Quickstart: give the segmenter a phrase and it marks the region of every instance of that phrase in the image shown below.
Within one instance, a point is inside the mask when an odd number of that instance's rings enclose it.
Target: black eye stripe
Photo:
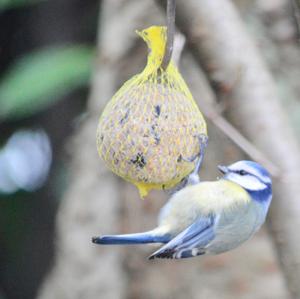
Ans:
[[[245,175],[252,175],[244,170],[235,170],[234,172],[237,174],[244,176]]]

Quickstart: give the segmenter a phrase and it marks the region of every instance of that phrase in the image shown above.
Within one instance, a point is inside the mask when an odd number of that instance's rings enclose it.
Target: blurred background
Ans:
[[[150,267],[145,259],[151,249],[140,248],[104,249],[104,255],[101,260],[102,249],[92,249],[89,237],[111,227],[110,233],[138,231],[154,226],[156,215],[166,198],[164,194],[153,192],[146,201],[140,201],[134,188],[109,174],[123,196],[119,197],[113,191],[96,189],[97,182],[106,171],[96,155],[95,135],[98,117],[104,104],[124,81],[142,69],[146,60],[146,47],[135,39],[133,30],[166,23],[163,11],[154,1],[42,0],[0,0],[0,234],[0,299],[32,299],[41,293],[40,298],[183,298],[239,298],[274,299],[289,298],[273,245],[265,228],[243,246],[233,252],[214,257],[173,264],[165,263],[161,266],[156,263]],[[300,96],[299,14],[296,1],[284,0],[234,0],[235,4],[254,39],[275,79],[280,97],[289,116],[289,121],[300,141]],[[244,157],[243,153],[209,121],[210,144],[203,170],[203,178],[215,179],[216,175],[215,165]],[[66,271],[55,268],[61,257],[54,258],[62,252],[64,257],[68,256],[85,274],[73,272],[77,279],[90,279],[83,288],[78,287],[77,297],[67,292],[40,292],[48,273],[56,273],[63,288]],[[72,250],[66,251],[64,245],[55,245],[69,232],[74,233],[75,227],[64,227],[63,219],[69,219],[68,209],[73,199],[77,205],[71,219],[85,229],[86,222],[93,221],[83,233],[84,239],[73,239],[74,257]],[[185,50],[181,65],[183,75],[194,94],[206,93],[190,66],[190,54]],[[94,70],[112,81],[111,89],[103,88],[102,103],[97,105],[95,86],[91,93],[90,87]],[[90,251],[85,251],[85,244],[99,260],[95,263],[112,283],[103,282],[100,276],[89,276],[92,266],[86,262]],[[128,50],[126,55],[114,47],[114,41],[125,25],[132,39],[122,46]],[[88,201],[92,194],[100,202],[97,222]],[[111,46],[101,44],[101,35],[105,36],[107,32],[101,25],[117,35],[104,38]],[[69,185],[84,185],[87,192],[80,194]],[[115,282],[125,295],[119,296],[112,292]],[[90,291],[90,285],[99,285],[97,296]],[[78,199],[86,200],[86,206],[79,207]],[[146,8],[141,15],[141,2],[147,2]],[[56,217],[59,207],[58,229],[56,234]],[[118,9],[122,10],[122,16],[117,22]],[[103,52],[97,61],[97,48]],[[81,247],[79,255],[75,252],[77,247]],[[70,290],[72,283],[66,283]],[[91,182],[88,176],[94,175]]]
[[[66,143],[85,112],[91,71],[91,61],[94,54],[99,6],[99,1],[53,0],[48,1],[30,0],[0,0],[0,7],[0,126],[0,282],[0,298],[34,298],[38,287],[53,260],[53,248],[54,217],[68,179]]]

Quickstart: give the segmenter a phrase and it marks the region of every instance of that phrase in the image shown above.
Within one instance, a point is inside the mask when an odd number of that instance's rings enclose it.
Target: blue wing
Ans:
[[[199,219],[165,245],[150,256],[149,259],[160,258],[167,258],[176,259],[192,257],[200,255],[205,253],[205,247],[210,241],[214,239],[214,226],[216,217],[211,215],[211,216]]]

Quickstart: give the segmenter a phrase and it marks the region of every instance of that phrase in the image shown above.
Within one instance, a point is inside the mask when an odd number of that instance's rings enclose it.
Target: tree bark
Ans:
[[[99,294],[104,298],[112,299],[121,298],[126,291],[126,280],[123,268],[122,257],[118,248],[101,248],[92,244],[91,237],[101,232],[118,231],[120,223],[119,218],[122,200],[120,184],[117,178],[106,168],[97,155],[95,140],[95,135],[98,118],[108,99],[113,95],[119,84],[120,63],[133,44],[133,32],[137,28],[138,18],[143,16],[147,19],[146,15],[148,6],[137,1],[118,1],[105,1],[102,7],[102,17],[99,23],[98,53],[90,97],[88,105],[88,116],[69,146],[72,157],[71,171],[72,176],[59,210],[57,222],[57,238],[56,259],[54,267],[41,288],[38,297],[43,299],[58,298],[72,299],[77,298],[98,298]]]
[[[217,79],[218,86],[222,89],[229,86],[230,107],[229,111],[230,117],[246,136],[269,156],[281,169],[281,178],[274,181],[274,197],[269,216],[270,227],[290,292],[294,298],[300,298],[300,236],[295,229],[300,226],[300,207],[298,198],[300,193],[300,153],[296,138],[292,130],[287,116],[280,102],[273,79],[252,40],[246,31],[240,17],[232,3],[227,0],[209,0],[197,1],[189,0],[184,2],[178,1],[178,19],[180,27],[187,37],[198,61],[206,70],[214,87]]]
[[[139,298],[149,299],[190,298],[230,299],[245,295],[249,289],[263,298],[261,285],[265,286],[275,281],[275,286],[272,290],[272,298],[285,297],[280,277],[276,271],[272,250],[263,234],[254,238],[250,244],[242,249],[223,255],[202,259],[173,262],[165,261],[148,262],[146,258],[156,248],[143,246],[137,247],[101,247],[90,243],[90,236],[101,233],[126,233],[146,230],[155,226],[158,210],[164,203],[166,196],[162,197],[160,192],[153,192],[145,201],[141,201],[135,188],[129,184],[123,183],[107,170],[96,155],[95,138],[97,120],[104,105],[111,97],[124,79],[137,72],[136,63],[143,55],[145,63],[146,48],[138,55],[140,49],[135,41],[134,29],[140,29],[155,24],[163,23],[161,14],[151,1],[127,0],[103,0],[101,21],[99,25],[98,57],[88,107],[88,116],[69,148],[72,153],[71,168],[73,174],[60,208],[57,224],[57,237],[56,262],[53,269],[41,290],[39,295],[39,299],[65,299],[126,298],[130,299]],[[202,171],[202,179],[216,177],[216,164],[227,159],[235,159],[241,155],[235,146],[209,124],[210,141]],[[182,63],[185,67],[184,76],[187,80],[197,101],[207,101],[212,104],[214,96],[205,78],[189,55],[184,55]],[[276,274],[269,280],[270,275],[263,275],[262,268],[271,264]],[[259,260],[255,253],[257,247],[262,250],[265,257]],[[250,263],[254,267],[255,271],[247,271]]]

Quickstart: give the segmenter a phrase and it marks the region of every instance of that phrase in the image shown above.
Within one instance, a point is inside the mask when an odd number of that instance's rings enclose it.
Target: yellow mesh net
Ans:
[[[199,136],[207,134],[205,121],[188,88],[175,65],[171,62],[165,71],[160,66],[164,54],[166,41],[166,27],[153,26],[138,33],[147,44],[150,50],[146,67],[140,74],[134,76],[123,85],[108,103],[100,118],[97,133],[97,145],[99,154],[109,168],[115,173],[138,187],[142,198],[152,189],[172,188],[194,169],[195,161],[191,158],[200,153]]]

